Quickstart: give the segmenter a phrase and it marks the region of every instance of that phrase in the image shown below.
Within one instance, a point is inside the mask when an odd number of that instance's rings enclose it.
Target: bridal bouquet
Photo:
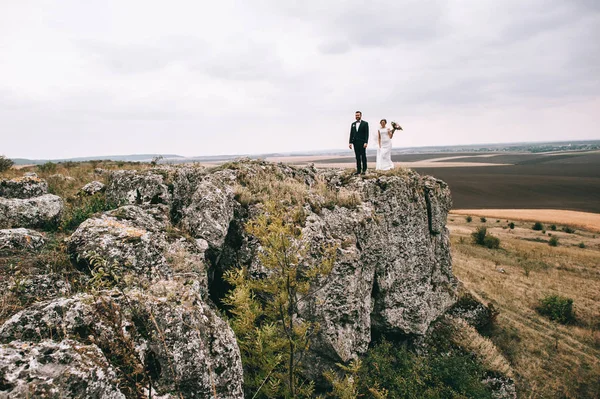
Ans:
[[[391,125],[392,127],[397,130],[403,130],[402,128],[397,122],[393,121],[392,120]]]

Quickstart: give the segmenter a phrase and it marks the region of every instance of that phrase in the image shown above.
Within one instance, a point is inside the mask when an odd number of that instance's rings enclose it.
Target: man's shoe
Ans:
[[[362,171],[361,175],[365,175],[366,173],[366,171]]]
[[[360,174],[360,172],[355,172],[354,174],[355,176],[359,176]]]

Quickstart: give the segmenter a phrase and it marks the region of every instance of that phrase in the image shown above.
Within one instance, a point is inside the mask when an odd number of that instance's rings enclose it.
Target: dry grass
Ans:
[[[479,361],[484,365],[487,370],[494,371],[507,376],[514,378],[514,374],[511,366],[508,361],[491,340],[480,335],[475,328],[471,326],[464,320],[460,318],[448,318],[458,333],[452,337],[455,343],[469,352],[474,353]]]
[[[492,303],[500,312],[491,340],[501,349],[514,368],[519,385],[520,397],[529,398],[593,398],[600,396],[600,240],[590,231],[578,231],[574,234],[550,231],[545,234],[531,230],[532,221],[516,222],[514,230],[506,228],[507,220],[466,223],[464,215],[449,215],[449,226],[451,231],[454,271],[467,290],[485,303]],[[549,321],[534,311],[540,299],[549,294],[559,294],[573,299],[577,320],[577,324],[565,326]],[[501,239],[501,249],[493,250],[473,245],[469,234],[482,225],[486,225],[490,233]],[[559,237],[559,247],[550,247],[547,243],[549,233]],[[581,242],[587,246],[584,250],[575,245]]]
[[[454,214],[484,216],[491,218],[511,219],[525,221],[538,221],[543,223],[552,224],[568,225],[596,232],[600,232],[600,214],[593,213],[564,210],[530,209],[462,209],[453,211]]]

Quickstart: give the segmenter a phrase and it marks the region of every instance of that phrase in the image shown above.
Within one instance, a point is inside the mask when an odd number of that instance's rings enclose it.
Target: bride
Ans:
[[[378,130],[378,144],[379,144],[377,152],[376,170],[389,170],[394,168],[394,165],[391,159],[392,144],[391,140],[394,134],[395,130],[402,129],[392,121],[392,129],[386,127],[387,121],[386,119],[382,119],[380,122],[381,127]]]

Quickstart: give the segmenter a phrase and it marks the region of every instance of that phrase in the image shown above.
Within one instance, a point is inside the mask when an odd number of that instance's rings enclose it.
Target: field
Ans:
[[[520,398],[597,398],[600,394],[600,237],[597,233],[580,230],[570,233],[562,231],[563,225],[557,225],[554,232],[548,224],[543,232],[531,230],[535,220],[523,221],[489,218],[484,222],[478,217],[472,217],[472,222],[467,222],[465,215],[451,214],[448,221],[451,234],[454,272],[466,289],[484,303],[491,303],[499,312],[490,337],[510,361],[517,376]],[[535,311],[541,299],[553,293],[573,299],[576,321],[568,325],[553,322]],[[501,240],[500,249],[489,249],[472,243],[471,233],[481,226],[486,226],[491,234]],[[558,238],[558,247],[552,247],[548,243],[552,236]],[[507,227],[510,221],[515,223],[514,230]]]
[[[468,153],[408,154],[393,155],[392,159],[398,166],[409,167],[423,174],[429,174],[447,182],[452,190],[454,209],[558,209],[600,213],[600,151],[591,152],[569,152],[546,154],[514,153]],[[340,157],[326,159],[320,158],[312,161],[317,166],[354,167],[354,157]],[[369,158],[370,166],[374,168],[375,158],[372,154]]]

